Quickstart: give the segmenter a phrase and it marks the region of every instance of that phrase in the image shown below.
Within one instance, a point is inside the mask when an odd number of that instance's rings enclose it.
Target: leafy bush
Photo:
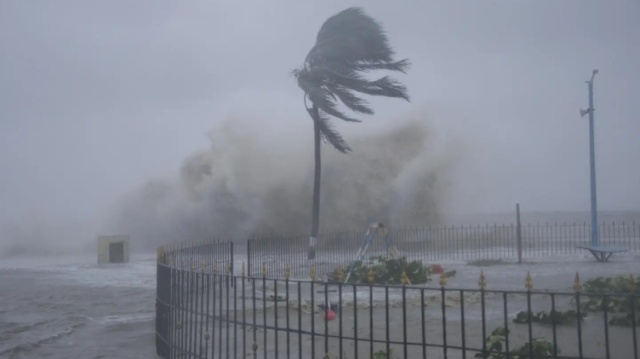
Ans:
[[[388,353],[384,350],[382,349],[377,351],[373,353],[373,359],[391,359],[393,355],[393,350],[394,349],[390,348]]]
[[[512,351],[511,352],[509,357],[516,359],[520,358],[543,359],[550,358],[553,354],[554,347],[552,343],[548,341],[541,338],[534,338],[531,343],[526,343],[522,346]],[[533,357],[530,357],[530,347],[534,347],[532,349]]]
[[[620,316],[614,316],[611,320],[610,318],[609,324],[618,326],[622,326],[629,327],[633,326],[634,321],[632,312],[627,314],[628,315]],[[636,326],[640,326],[640,315],[636,315],[635,322]]]
[[[540,311],[536,313],[531,312],[531,323],[551,324],[555,323],[557,325],[576,324],[578,315],[576,311],[572,310],[569,310],[564,312],[558,311],[552,311],[550,314],[544,311]],[[520,311],[516,316],[513,323],[520,323],[520,324],[529,322],[529,315],[527,311]],[[585,311],[580,313],[581,320],[583,320],[586,315]]]
[[[554,348],[553,344],[546,340],[539,338],[534,338],[532,343],[526,343],[520,347],[513,350],[508,353],[504,351],[504,343],[509,334],[509,330],[502,327],[497,327],[486,339],[486,351],[475,354],[475,358],[492,359],[504,359],[508,358],[519,359],[542,359],[547,358],[553,355]],[[531,347],[532,347],[533,357],[529,356]]]
[[[431,269],[420,261],[407,262],[406,257],[398,258],[389,258],[382,256],[377,256],[361,261],[357,261],[352,264],[353,268],[348,282],[351,284],[370,284],[369,275],[373,273],[373,284],[402,284],[402,273],[405,272],[410,284],[420,284],[428,282],[430,279]],[[345,279],[351,266],[336,268],[329,276],[329,281],[334,282],[338,282],[341,277]]]
[[[637,326],[640,326],[640,277],[634,278],[620,275],[614,278],[608,277],[601,277],[590,280],[584,283],[584,287],[586,294],[588,294],[587,300],[581,304],[581,310],[585,312],[597,312],[606,310],[611,313],[618,313],[622,315],[613,316],[609,321],[609,325],[628,326],[633,325],[633,310],[638,313],[635,321]],[[627,292],[629,296],[604,296],[608,294],[622,294]]]
[[[589,280],[584,283],[584,292],[591,294],[626,293],[633,294],[640,295],[640,277],[634,278],[620,275],[613,278],[609,277],[600,277]],[[630,290],[633,285],[633,293]]]

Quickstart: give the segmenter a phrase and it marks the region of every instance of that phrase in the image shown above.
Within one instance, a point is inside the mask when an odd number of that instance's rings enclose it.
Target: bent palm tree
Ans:
[[[294,71],[299,86],[305,93],[305,106],[314,123],[314,143],[315,165],[312,216],[312,225],[308,255],[308,259],[315,259],[315,250],[319,229],[319,213],[321,166],[320,144],[321,140],[329,143],[342,153],[347,153],[351,151],[345,140],[330,124],[331,117],[351,122],[361,122],[355,118],[348,116],[337,108],[338,100],[353,112],[370,115],[374,113],[369,104],[354,93],[399,98],[409,100],[407,88],[397,81],[386,76],[375,80],[366,79],[363,74],[373,70],[385,70],[405,72],[409,66],[409,60],[393,61],[394,54],[382,26],[374,19],[365,14],[361,8],[353,7],[342,11],[326,20],[319,30],[315,44],[308,54],[303,67]],[[307,104],[307,99],[311,102],[311,108]]]

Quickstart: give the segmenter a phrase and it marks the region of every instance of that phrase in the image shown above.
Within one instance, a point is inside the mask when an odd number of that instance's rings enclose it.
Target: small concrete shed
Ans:
[[[128,236],[120,235],[111,235],[107,236],[98,236],[98,264],[123,263],[129,262],[129,251],[130,245]]]

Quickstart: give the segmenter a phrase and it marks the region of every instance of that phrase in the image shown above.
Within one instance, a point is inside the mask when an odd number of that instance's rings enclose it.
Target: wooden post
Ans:
[[[520,208],[519,204],[516,204],[517,227],[516,229],[517,231],[516,235],[517,237],[517,245],[518,263],[521,264],[522,262],[522,242],[521,225]]]

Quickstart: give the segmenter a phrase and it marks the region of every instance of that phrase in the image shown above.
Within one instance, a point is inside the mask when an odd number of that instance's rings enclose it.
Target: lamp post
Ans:
[[[598,229],[597,208],[596,181],[595,158],[594,127],[594,114],[593,91],[593,80],[598,71],[597,69],[592,72],[591,80],[587,81],[589,93],[589,108],[586,110],[580,110],[581,117],[588,113],[589,117],[590,161],[590,183],[591,205],[591,246],[594,247],[599,245],[599,234]]]

